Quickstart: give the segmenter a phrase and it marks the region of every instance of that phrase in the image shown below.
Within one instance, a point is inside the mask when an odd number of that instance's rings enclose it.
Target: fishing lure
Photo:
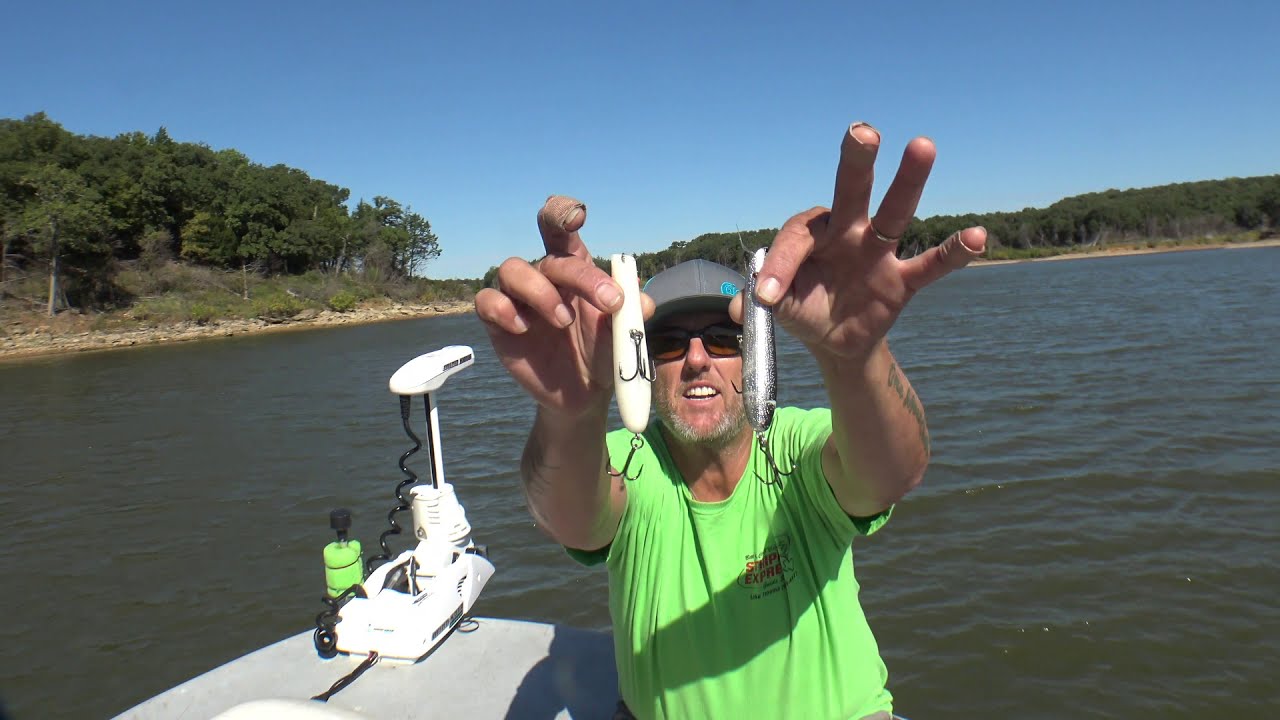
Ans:
[[[639,476],[639,469],[634,476],[626,475],[636,450],[643,446],[642,434],[647,427],[650,415],[651,391],[649,385],[655,378],[653,365],[649,357],[645,335],[637,270],[634,257],[626,254],[612,254],[611,259],[611,274],[623,291],[623,305],[612,318],[613,357],[619,369],[614,377],[615,395],[620,416],[625,427],[634,434],[629,455],[620,472],[609,474],[634,479]]]
[[[761,247],[752,255],[748,265],[743,310],[743,387],[742,392],[749,423],[758,435],[764,435],[770,427],[776,407],[776,375],[777,371],[774,326],[771,308],[760,302],[756,296],[758,274],[762,268],[767,250]]]
[[[768,480],[761,478],[763,482],[770,484],[777,482],[780,476],[789,475],[793,469],[784,472],[778,466],[769,448],[767,436],[776,409],[777,369],[774,326],[772,308],[761,303],[756,296],[758,276],[762,269],[767,252],[766,248],[759,248],[752,254],[747,267],[743,314],[743,340],[742,349],[743,387],[740,391],[743,396],[748,421],[755,433],[758,443],[770,466],[771,476]]]

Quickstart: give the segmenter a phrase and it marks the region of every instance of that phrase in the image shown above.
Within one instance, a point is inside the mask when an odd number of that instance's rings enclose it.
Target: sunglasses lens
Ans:
[[[666,334],[657,334],[648,338],[648,347],[655,360],[666,361],[678,359],[685,354],[688,343],[688,336],[677,336]]]
[[[648,339],[648,347],[654,359],[660,361],[677,360],[686,354],[691,337],[699,337],[707,354],[716,357],[733,357],[739,355],[741,351],[740,335],[733,329],[712,326],[694,334],[684,330],[673,330],[652,334]]]
[[[738,334],[720,331],[706,334],[702,337],[704,346],[709,354],[718,357],[729,357],[738,355],[740,351],[740,343]]]

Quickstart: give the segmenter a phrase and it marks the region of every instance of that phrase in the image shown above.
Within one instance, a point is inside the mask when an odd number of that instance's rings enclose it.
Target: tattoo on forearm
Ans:
[[[895,362],[891,364],[888,376],[888,385],[898,396],[902,401],[906,409],[916,420],[920,439],[927,455],[931,450],[931,442],[922,407],[913,389],[908,386],[903,375]]]
[[[550,481],[550,474],[546,471],[555,469],[546,466],[545,449],[539,438],[531,437],[527,445],[522,458],[523,474],[526,493],[531,500],[545,494]]]

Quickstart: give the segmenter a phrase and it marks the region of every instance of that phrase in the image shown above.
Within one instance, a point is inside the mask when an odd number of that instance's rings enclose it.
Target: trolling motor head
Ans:
[[[474,354],[470,346],[448,346],[417,357],[406,363],[391,376],[389,383],[390,392],[403,396],[425,395],[439,389],[449,377],[474,363]]]

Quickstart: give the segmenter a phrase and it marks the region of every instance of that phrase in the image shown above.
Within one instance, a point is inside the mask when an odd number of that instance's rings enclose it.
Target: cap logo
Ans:
[[[738,291],[737,286],[731,282],[726,281],[722,283],[720,290],[723,295],[736,295]]]

